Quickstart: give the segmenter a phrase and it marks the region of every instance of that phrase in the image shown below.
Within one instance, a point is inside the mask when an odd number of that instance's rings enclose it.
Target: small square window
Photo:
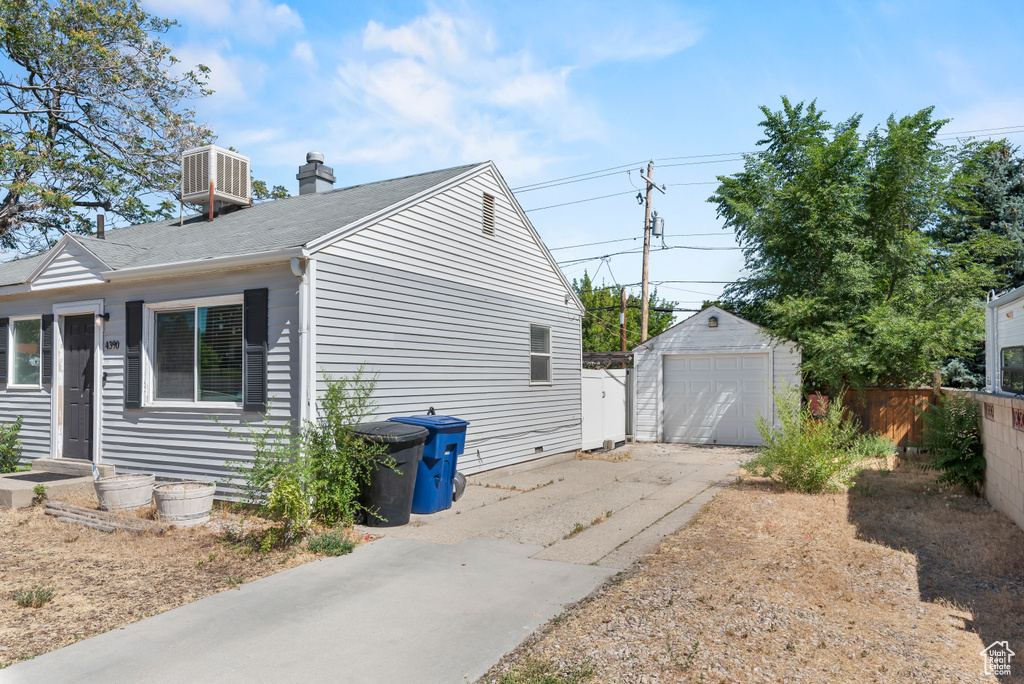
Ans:
[[[530,325],[530,383],[552,383],[550,335],[551,331],[549,327],[536,325]]]
[[[13,385],[39,386],[41,377],[41,319],[30,319],[16,320],[12,322],[13,356],[13,365],[11,379]]]

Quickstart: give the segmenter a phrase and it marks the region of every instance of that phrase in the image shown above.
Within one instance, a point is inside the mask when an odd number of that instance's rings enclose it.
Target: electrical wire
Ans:
[[[568,265],[596,260],[603,260],[610,257],[628,254],[634,254],[641,253],[643,249],[627,250],[609,254],[585,258],[556,262],[559,266]],[[705,247],[676,245],[659,248],[651,251],[653,253],[678,249],[683,249],[701,251],[735,251],[743,249],[738,247]]]
[[[568,202],[523,210],[526,212],[532,212],[576,204],[625,195],[633,195],[633,190],[615,193]]]
[[[528,184],[511,189],[514,193],[537,186],[584,177],[616,170],[620,173],[625,170],[643,162],[641,161],[631,163],[585,173]]]
[[[549,248],[549,251],[554,251],[594,246],[628,241],[643,240],[643,236],[634,236],[636,237],[623,238],[597,242],[566,246]],[[667,235],[663,236],[669,238],[684,237],[707,236],[734,236],[734,233],[726,232],[713,232],[709,233],[690,233]]]

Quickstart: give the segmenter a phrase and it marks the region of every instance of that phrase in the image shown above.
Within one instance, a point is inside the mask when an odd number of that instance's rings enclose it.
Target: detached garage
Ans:
[[[635,437],[638,441],[655,441],[696,444],[757,445],[761,443],[755,422],[758,415],[774,417],[773,389],[782,383],[799,384],[800,352],[792,342],[773,339],[759,326],[712,305],[634,349],[635,385],[634,417]]]

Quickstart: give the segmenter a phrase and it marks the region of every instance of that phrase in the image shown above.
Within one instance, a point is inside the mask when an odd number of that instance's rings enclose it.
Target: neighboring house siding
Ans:
[[[723,313],[704,310],[644,344],[652,349],[641,347],[634,351],[635,383],[635,436],[638,441],[658,441],[662,440],[663,390],[663,356],[677,354],[723,354],[769,352],[773,363],[772,376],[777,388],[783,381],[799,387],[800,381],[800,353],[793,343],[786,341],[773,341],[754,324]],[[707,319],[712,315],[718,315],[718,328],[708,328]]]
[[[225,476],[224,460],[248,460],[252,449],[239,440],[231,439],[225,428],[211,420],[211,415],[236,430],[244,430],[244,420],[262,425],[260,414],[234,409],[194,407],[172,409],[151,407],[129,410],[124,409],[125,301],[142,300],[147,303],[241,294],[246,288],[269,288],[269,328],[268,393],[273,402],[272,422],[279,425],[297,413],[298,382],[297,343],[297,280],[285,263],[281,265],[136,282],[81,287],[61,292],[32,293],[0,299],[0,316],[17,315],[17,309],[42,313],[50,310],[54,301],[63,302],[102,299],[111,319],[104,324],[104,341],[117,341],[120,349],[103,351],[102,370],[107,375],[102,391],[102,463],[115,465],[118,472],[151,472],[163,477],[182,477],[218,480]],[[45,415],[45,445],[35,436],[28,457],[49,456],[49,390],[38,398],[40,416]],[[0,420],[8,420],[13,413],[12,402],[23,402],[21,392],[0,387]]]
[[[1018,293],[1011,296],[1004,302],[994,307],[994,336],[992,324],[986,326],[987,339],[986,348],[987,375],[990,380],[989,390],[998,393],[1005,393],[1002,389],[1002,348],[1024,345],[1024,293]]]
[[[71,242],[54,258],[32,284],[33,290],[41,290],[97,284],[102,283],[103,279],[97,273],[108,270],[101,262],[75,243]]]
[[[491,174],[486,173],[335,243],[317,255],[316,368],[336,376],[351,374],[362,365],[379,379],[375,396],[379,418],[425,412],[429,407],[470,421],[465,452],[458,467],[467,474],[580,448],[581,391],[579,310],[564,299],[567,289]],[[530,386],[530,324],[551,326],[552,384]],[[483,192],[495,195],[495,236],[484,235],[481,224]]]

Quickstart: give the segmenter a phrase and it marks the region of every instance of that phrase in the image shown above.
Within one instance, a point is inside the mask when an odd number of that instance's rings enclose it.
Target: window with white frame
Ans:
[[[153,315],[152,396],[155,401],[220,402],[240,403],[242,399],[243,381],[243,304],[239,302],[206,306],[172,307],[156,309]]]
[[[530,382],[538,384],[551,383],[552,379],[551,362],[551,330],[548,326],[530,325]]]
[[[10,371],[10,384],[18,386],[40,386],[41,382],[42,355],[41,346],[41,320],[38,316],[33,318],[11,320],[12,363]]]
[[[1002,363],[1001,367],[1002,373],[1001,387],[1004,391],[1019,394],[1024,394],[1024,347],[1020,346],[1002,348]]]

